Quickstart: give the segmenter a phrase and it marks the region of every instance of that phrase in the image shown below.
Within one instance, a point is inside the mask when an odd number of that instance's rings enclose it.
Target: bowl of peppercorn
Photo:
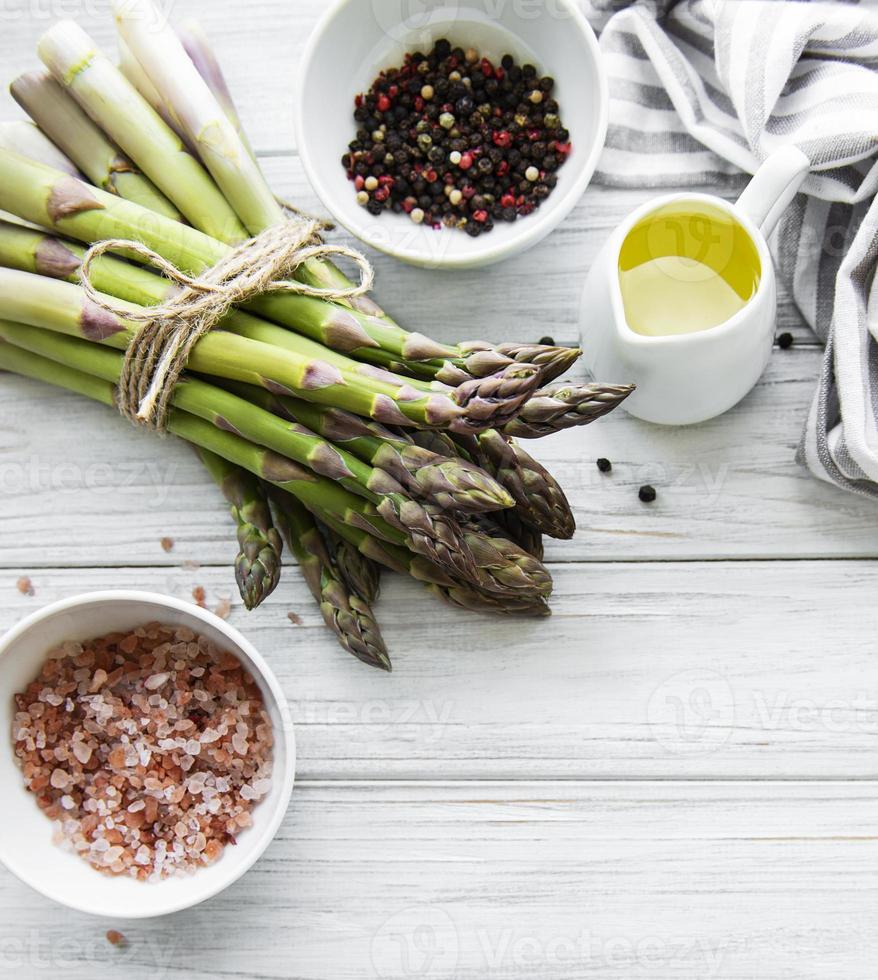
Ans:
[[[338,0],[317,26],[305,49],[295,100],[298,149],[309,181],[333,218],[364,243],[411,264],[429,268],[472,268],[490,264],[533,246],[551,232],[572,210],[591,178],[604,143],[607,124],[607,85],[595,36],[574,0],[555,0],[547,4],[500,3],[489,0]]]

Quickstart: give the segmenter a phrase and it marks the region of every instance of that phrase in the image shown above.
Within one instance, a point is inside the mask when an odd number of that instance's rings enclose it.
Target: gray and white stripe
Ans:
[[[594,180],[612,186],[740,185],[775,148],[790,143],[799,146],[812,160],[812,172],[771,238],[777,267],[808,323],[827,346],[817,391],[806,423],[798,458],[817,476],[852,491],[878,497],[878,287],[872,288],[878,248],[878,59],[878,6],[842,0],[579,0],[598,33],[610,83],[610,128]]]

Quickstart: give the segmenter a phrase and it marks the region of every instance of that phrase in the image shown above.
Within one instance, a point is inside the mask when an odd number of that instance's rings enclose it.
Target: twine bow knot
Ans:
[[[372,288],[374,277],[372,266],[362,254],[345,246],[326,244],[319,235],[322,224],[315,219],[292,220],[276,225],[234,248],[216,264],[194,278],[140,242],[121,239],[104,240],[89,247],[79,271],[83,289],[88,299],[99,307],[132,323],[142,324],[126,349],[119,381],[117,401],[120,412],[132,422],[165,432],[173,391],[198,340],[217,325],[233,306],[245,303],[267,292],[286,292],[338,301],[363,295]],[[168,301],[137,312],[110,302],[92,284],[92,263],[105,253],[119,250],[144,260],[181,288]],[[359,283],[341,287],[318,287],[289,279],[301,264],[334,255],[349,257],[360,269]]]

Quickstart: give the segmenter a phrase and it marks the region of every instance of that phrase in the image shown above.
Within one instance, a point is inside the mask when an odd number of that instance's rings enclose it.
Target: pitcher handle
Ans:
[[[778,220],[797,192],[810,167],[810,159],[797,147],[790,145],[773,152],[761,165],[738,199],[737,206],[760,230],[765,237],[769,236]]]

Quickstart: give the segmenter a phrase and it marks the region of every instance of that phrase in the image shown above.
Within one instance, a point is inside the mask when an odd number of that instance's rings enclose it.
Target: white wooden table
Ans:
[[[792,459],[822,354],[785,297],[779,327],[795,332],[796,346],[776,353],[762,383],[738,408],[716,421],[687,430],[655,428],[622,415],[546,441],[537,450],[569,490],[580,528],[573,541],[553,544],[547,553],[557,584],[553,618],[545,623],[511,623],[452,613],[407,582],[389,579],[377,610],[397,668],[391,677],[367,669],[339,652],[294,570],[262,610],[248,617],[237,602],[231,617],[269,658],[282,680],[298,724],[299,770],[292,805],[277,842],[245,880],[205,906],[160,922],[122,922],[129,946],[110,947],[106,923],[58,909],[0,871],[0,975],[33,978],[287,977],[341,980],[377,977],[475,978],[873,978],[878,950],[878,667],[875,660],[878,516],[875,505],[815,482]],[[188,596],[200,584],[212,604],[233,593],[231,528],[223,504],[185,447],[137,433],[104,409],[27,381],[0,378],[0,628],[49,601],[84,590],[134,586]],[[408,325],[447,340],[464,336],[575,341],[575,305],[584,273],[608,231],[645,194],[591,188],[566,224],[536,250],[488,271],[457,276],[415,271],[376,256],[380,299]],[[176,1],[173,16],[197,14],[216,43],[252,138],[278,191],[306,207],[317,208],[296,156],[289,107],[297,54],[322,7],[320,0]],[[0,14],[4,78],[35,65],[34,43],[58,5],[108,43],[110,22],[106,3],[39,4],[8,0]],[[655,505],[640,504],[636,489],[646,481],[659,488]],[[18,576],[30,575],[36,595],[19,594]],[[594,459],[611,457],[613,475],[599,475]],[[3,94],[4,116],[20,114]]]

